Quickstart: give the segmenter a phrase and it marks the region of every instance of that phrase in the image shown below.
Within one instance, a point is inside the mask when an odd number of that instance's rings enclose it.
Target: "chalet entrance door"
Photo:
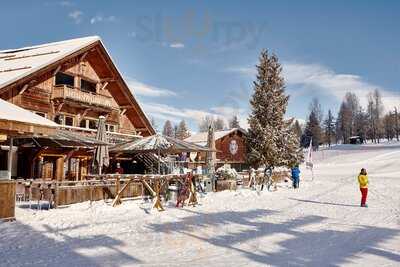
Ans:
[[[43,161],[42,170],[42,176],[41,178],[49,180],[51,180],[55,178],[54,176],[55,170],[54,172],[55,166],[55,158],[51,157],[45,157]]]

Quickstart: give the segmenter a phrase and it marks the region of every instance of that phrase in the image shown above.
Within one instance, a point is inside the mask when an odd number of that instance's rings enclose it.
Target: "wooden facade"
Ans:
[[[61,58],[55,58],[38,67],[34,72],[28,72],[24,75],[0,88],[0,98],[54,121],[65,129],[94,137],[96,135],[97,123],[99,116],[106,116],[106,128],[111,143],[141,136],[147,136],[155,133],[153,128],[109,56],[100,39],[94,37],[92,41],[80,46]],[[87,149],[67,148],[43,148],[37,149],[22,148],[18,152],[18,170],[13,177],[30,178],[37,177],[61,180],[65,179],[78,180],[90,171],[92,155]],[[16,68],[0,69],[0,76],[15,71],[19,71],[25,66],[29,69],[29,65],[23,61],[27,59],[46,57],[53,52],[54,56],[63,52],[59,48],[68,45],[68,40],[63,43],[46,44],[50,52],[42,53],[36,53],[36,47],[4,52],[5,57],[0,50],[0,60],[12,63],[19,63],[22,67]],[[75,45],[80,40],[76,39],[71,43]],[[43,50],[43,45],[37,47]]]
[[[215,143],[216,149],[218,152],[216,154],[216,168],[218,168],[225,164],[228,164],[232,167],[239,171],[247,168],[246,157],[247,150],[245,142],[245,136],[246,132],[242,129],[235,129],[217,132],[215,134],[216,138]],[[194,161],[190,160],[191,164],[189,166],[194,167],[200,166],[205,167],[206,161],[206,153],[199,153]],[[198,139],[196,136],[190,137],[185,141],[206,145],[206,137],[206,133],[200,133]]]

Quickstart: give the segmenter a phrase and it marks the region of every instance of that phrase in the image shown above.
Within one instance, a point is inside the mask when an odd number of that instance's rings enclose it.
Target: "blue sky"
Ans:
[[[335,113],[343,96],[348,90],[357,93],[364,104],[366,94],[377,87],[383,92],[384,102],[389,108],[400,105],[400,29],[400,1],[296,1],[88,1],[61,1],[39,0],[25,1],[13,0],[2,3],[0,20],[1,26],[0,49],[13,48],[92,35],[99,35],[122,73],[134,91],[145,111],[161,125],[167,119],[177,122],[183,118],[188,122],[193,131],[197,130],[197,121],[208,114],[227,118],[237,113],[244,125],[249,111],[248,100],[252,90],[252,82],[259,53],[263,47],[278,55],[283,66],[287,89],[287,93],[291,95],[287,116],[305,119],[308,112],[308,105],[312,97],[318,97],[323,105],[324,112],[331,108]]]

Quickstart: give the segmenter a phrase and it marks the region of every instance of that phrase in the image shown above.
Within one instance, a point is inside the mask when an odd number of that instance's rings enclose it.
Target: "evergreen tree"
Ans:
[[[324,122],[324,132],[326,141],[330,148],[332,141],[333,136],[334,138],[335,130],[335,125],[334,118],[332,114],[331,110],[328,110],[328,113],[326,118]]]
[[[174,127],[174,137],[177,138],[178,138],[177,133],[178,135],[178,125],[175,124]]]
[[[299,140],[300,140],[303,133],[303,131],[300,124],[298,120],[297,119],[293,125],[293,131],[296,135],[298,139]]]
[[[321,141],[321,129],[317,113],[312,110],[309,116],[303,135],[301,143],[303,147],[308,147],[312,139],[312,144],[314,149],[318,149],[319,145]]]
[[[190,132],[187,126],[185,121],[183,119],[179,124],[177,129],[176,138],[183,140],[184,139],[188,138],[190,136]]]
[[[337,131],[339,134],[338,138],[342,140],[343,143],[345,144],[349,143],[349,139],[351,136],[351,132],[352,114],[351,109],[350,109],[345,101],[343,101],[340,107],[340,108],[337,119]]]
[[[174,137],[175,135],[174,129],[172,124],[170,120],[167,120],[164,125],[163,130],[163,135],[171,137]]]
[[[246,140],[249,151],[249,163],[255,166],[265,165],[270,167],[281,166],[291,166],[298,163],[302,160],[302,153],[299,148],[299,143],[297,137],[290,127],[291,121],[287,123],[284,119],[289,97],[285,95],[285,89],[283,77],[281,75],[282,69],[275,54],[270,56],[267,51],[263,50],[259,58],[260,62],[257,66],[257,79],[254,83],[254,92],[250,101],[251,107],[251,113],[248,120],[250,126]]]
[[[239,120],[238,119],[237,115],[234,115],[229,122],[229,128],[231,129],[236,128],[240,128]]]

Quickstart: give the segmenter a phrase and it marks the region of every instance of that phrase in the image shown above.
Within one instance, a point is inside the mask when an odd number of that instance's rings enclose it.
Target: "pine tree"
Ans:
[[[170,120],[167,120],[164,125],[163,130],[163,135],[171,137],[174,137],[175,135],[174,129],[172,124]]]
[[[249,155],[249,163],[255,166],[265,165],[270,167],[281,166],[291,166],[298,163],[302,160],[302,153],[299,148],[299,143],[297,137],[290,127],[291,121],[287,123],[284,119],[289,97],[285,95],[285,89],[283,77],[281,75],[282,69],[275,54],[270,56],[267,51],[263,50],[259,58],[260,62],[257,66],[257,79],[254,83],[254,92],[250,101],[251,107],[251,113],[248,120],[250,126],[246,139]]]
[[[183,140],[184,139],[188,138],[190,136],[190,132],[188,128],[187,127],[186,123],[183,119],[179,124],[177,129],[176,138]]]
[[[328,113],[326,118],[324,122],[324,132],[326,140],[330,148],[332,141],[332,139],[335,133],[335,125],[334,118],[330,109],[329,111],[328,109]]]
[[[230,119],[229,124],[229,128],[231,129],[236,128],[240,128],[239,120],[238,119],[237,115],[235,115]]]
[[[303,147],[308,147],[312,139],[312,144],[314,149],[318,149],[319,145],[321,141],[321,129],[317,113],[312,110],[309,116],[303,135],[301,143]]]
[[[297,119],[293,125],[293,130],[296,135],[298,139],[299,140],[300,140],[303,133],[303,131],[300,124],[298,120]]]

